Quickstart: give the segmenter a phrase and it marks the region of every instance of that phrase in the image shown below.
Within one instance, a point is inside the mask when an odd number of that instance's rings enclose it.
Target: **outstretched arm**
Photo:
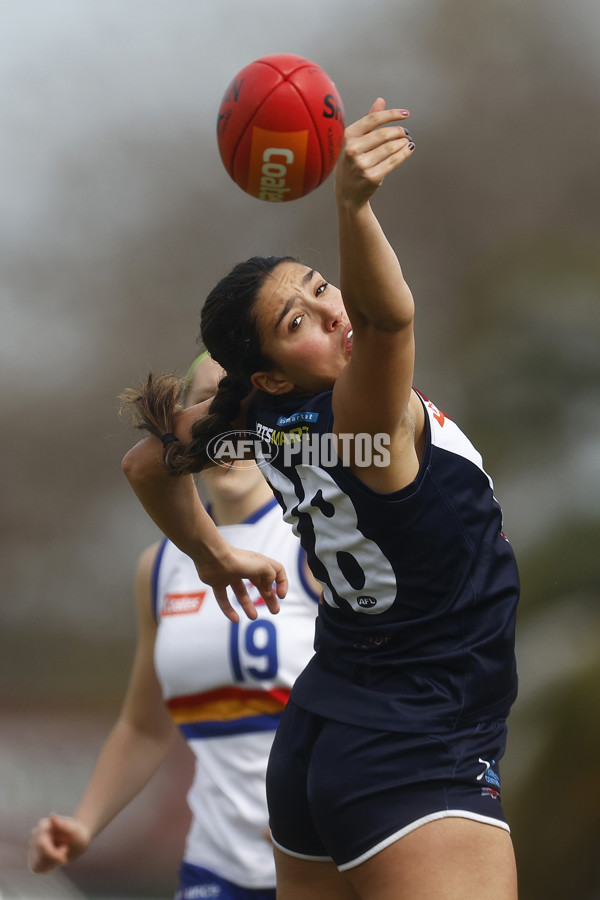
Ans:
[[[370,205],[370,200],[388,175],[408,159],[413,153],[414,145],[404,126],[393,123],[406,118],[409,114],[406,110],[386,109],[382,99],[375,102],[367,115],[346,129],[344,151],[336,169],[336,196],[338,217],[341,288],[345,306],[355,328],[364,330],[369,327],[384,332],[411,327],[413,316],[412,295],[404,279],[397,255],[389,243]]]
[[[413,154],[414,144],[402,123],[409,114],[406,110],[386,109],[383,99],[377,99],[367,115],[346,129],[344,150],[336,168],[336,196],[338,215],[341,293],[353,328],[353,344],[350,362],[337,380],[334,392],[334,413],[337,431],[383,433],[389,435],[392,445],[392,467],[386,472],[373,472],[381,489],[394,489],[397,480],[408,482],[413,477],[416,460],[412,439],[415,415],[411,413],[412,382],[414,367],[414,302],[397,257],[371,207],[371,199],[386,177]],[[398,449],[400,445],[403,461],[398,472]],[[402,448],[405,434],[409,437]]]
[[[276,613],[279,608],[278,599],[285,596],[287,585],[285,570],[281,564],[261,554],[232,547],[223,537],[204,508],[191,475],[175,477],[168,473],[162,462],[162,443],[157,437],[149,436],[138,443],[127,453],[123,461],[123,470],[138,498],[161,532],[170,538],[181,550],[192,558],[202,581],[210,585],[223,612],[233,622],[239,618],[228,598],[226,589],[229,585],[248,618],[254,619],[258,614],[246,590],[243,578],[247,578],[257,587],[271,612]],[[182,441],[189,440],[189,429],[198,416],[202,406],[187,409],[178,415],[176,429]]]

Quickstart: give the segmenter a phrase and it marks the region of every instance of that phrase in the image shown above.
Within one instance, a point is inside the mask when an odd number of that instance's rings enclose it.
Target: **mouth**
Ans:
[[[343,336],[344,348],[346,352],[350,352],[352,350],[353,336],[353,329],[350,324],[345,330]]]

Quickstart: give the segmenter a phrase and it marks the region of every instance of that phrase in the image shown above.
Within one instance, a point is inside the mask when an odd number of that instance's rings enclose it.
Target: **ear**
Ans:
[[[275,371],[269,372],[257,372],[252,374],[251,381],[254,387],[267,393],[274,395],[281,395],[292,391],[294,387],[293,383]]]

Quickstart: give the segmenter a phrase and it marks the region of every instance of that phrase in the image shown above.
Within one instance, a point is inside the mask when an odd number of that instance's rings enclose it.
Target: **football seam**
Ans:
[[[298,87],[293,83],[286,79],[294,89],[302,101],[303,105],[306,110],[313,125],[320,154],[321,167],[319,181],[316,187],[320,186],[323,182],[325,165],[323,149],[321,145],[321,135],[316,121],[312,112],[309,108],[303,95]]]
[[[320,178],[317,187],[322,183],[324,170],[324,154],[321,146],[320,135],[316,122],[300,90],[294,83],[290,81],[290,77],[294,75],[299,71],[305,68],[309,68],[308,64],[302,64],[292,71],[289,76],[284,76],[275,66],[270,63],[261,61],[261,64],[271,69],[279,75],[281,80],[273,87],[269,93],[264,96],[260,104],[256,109],[247,123],[235,146],[231,156],[231,168],[234,173],[236,157],[240,145],[246,132],[264,104],[277,89],[283,84],[287,82],[296,92],[302,101],[302,103],[307,112],[315,130],[320,154],[321,169],[320,170]],[[310,66],[317,65],[311,62]]]
[[[259,106],[257,107],[252,115],[248,120],[244,128],[237,141],[231,157],[232,172],[234,171],[236,156],[240,145],[248,128],[250,127],[252,122],[257,115],[264,104],[280,85],[287,80],[272,66],[269,66],[281,76],[281,81],[276,84],[272,89],[261,101]]]

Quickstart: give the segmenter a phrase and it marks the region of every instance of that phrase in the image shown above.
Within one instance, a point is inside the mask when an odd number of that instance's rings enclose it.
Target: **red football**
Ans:
[[[229,175],[247,193],[262,200],[278,202],[294,200],[307,194],[320,185],[332,171],[342,146],[345,126],[343,105],[334,83],[318,65],[302,57],[290,54],[275,54],[257,59],[242,69],[228,86],[219,109],[217,135],[220,154]]]

